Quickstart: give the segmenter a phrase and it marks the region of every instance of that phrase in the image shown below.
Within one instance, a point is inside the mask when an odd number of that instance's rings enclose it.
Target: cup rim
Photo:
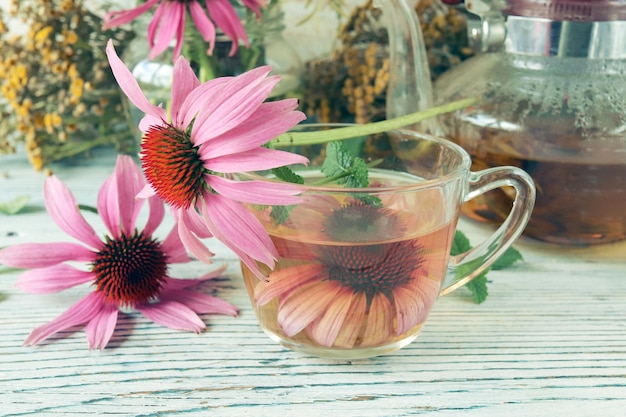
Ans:
[[[404,128],[390,130],[411,136],[421,138],[438,143],[443,146],[453,150],[461,156],[459,165],[452,171],[442,176],[436,178],[399,186],[373,187],[353,188],[319,185],[297,184],[307,191],[330,193],[337,192],[345,193],[347,192],[358,193],[374,193],[378,194],[387,192],[410,191],[410,190],[434,188],[452,181],[462,176],[464,172],[470,172],[471,163],[471,159],[468,153],[460,146],[444,137]],[[318,126],[333,127],[343,127],[356,125],[353,123],[306,123],[295,126],[292,130],[302,128],[309,128]],[[280,180],[269,177],[253,172],[240,172],[239,174],[251,180],[267,182],[283,182]]]

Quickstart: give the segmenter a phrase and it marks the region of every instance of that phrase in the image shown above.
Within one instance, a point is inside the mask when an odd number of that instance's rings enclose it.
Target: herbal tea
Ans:
[[[378,348],[393,350],[410,342],[417,335],[438,295],[441,282],[444,276],[456,222],[447,221],[442,215],[444,202],[439,190],[424,189],[418,193],[378,195],[379,203],[363,202],[358,196],[323,194],[306,196],[306,201],[292,209],[288,220],[280,225],[265,224],[279,253],[278,263],[266,280],[261,280],[243,266],[244,278],[254,307],[262,328],[274,339],[291,348],[321,355],[325,348],[349,349],[352,359],[360,349],[366,357]],[[401,176],[387,177],[378,174],[371,181],[385,187],[392,177],[396,186],[403,181]],[[408,201],[423,198],[424,211],[409,210]]]

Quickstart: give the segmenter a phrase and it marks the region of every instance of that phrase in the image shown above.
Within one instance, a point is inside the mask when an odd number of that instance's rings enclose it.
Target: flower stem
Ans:
[[[333,141],[374,134],[405,127],[439,115],[462,109],[470,106],[478,102],[478,98],[465,98],[439,106],[395,118],[367,124],[361,124],[331,129],[322,132],[318,131],[302,132],[288,132],[278,136],[269,143],[275,147],[319,144]]]

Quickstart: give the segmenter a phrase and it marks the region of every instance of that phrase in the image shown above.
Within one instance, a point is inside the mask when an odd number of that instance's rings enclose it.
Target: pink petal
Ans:
[[[64,183],[60,181],[55,175],[47,177],[44,183],[44,199],[47,210],[55,222],[64,232],[73,237],[94,248],[100,248],[102,243],[94,230],[86,221],[80,212],[74,196]]]
[[[287,336],[294,336],[316,319],[324,314],[332,301],[340,290],[340,286],[336,285],[332,285],[327,281],[322,282],[315,281],[301,286],[296,293],[281,302],[279,306],[277,318],[279,324]]]
[[[58,317],[50,322],[35,329],[31,332],[24,342],[25,346],[30,345],[34,346],[38,344],[53,335],[59,332],[88,322],[96,316],[102,309],[105,303],[100,294],[96,292],[92,292],[76,303]]]
[[[59,264],[48,267],[33,269],[23,273],[17,278],[16,287],[24,291],[31,293],[46,293],[57,292],[85,283],[93,281],[95,277],[93,273],[79,270],[69,265],[63,264]]]
[[[206,183],[219,194],[226,198],[244,203],[278,205],[284,205],[297,204],[303,200],[295,195],[303,193],[303,187],[293,184],[275,181],[235,181],[212,175],[205,175]]]
[[[298,103],[296,99],[287,99],[262,103],[250,117],[232,129],[210,140],[210,146],[201,147],[201,156],[203,160],[231,154],[237,154],[241,152],[251,150],[263,145],[277,136],[289,130],[307,117],[301,112],[296,110]]]
[[[190,287],[221,276],[227,267],[227,265],[225,264],[219,268],[206,274],[199,278],[195,279],[182,279],[174,278],[170,277],[165,280],[163,287],[163,291],[174,290],[178,290]]]
[[[262,15],[261,14],[260,8],[262,7],[266,7],[267,3],[267,1],[261,0],[242,0],[242,3],[247,7],[251,9],[257,15],[257,19],[261,19]]]
[[[334,299],[329,304],[327,309],[320,318],[311,323],[307,328],[308,334],[320,345],[328,347],[332,346],[340,331],[345,321],[347,326],[356,326],[359,330],[361,327],[361,323],[352,323],[347,315],[352,303],[353,293],[352,289],[342,287]],[[338,282],[336,285],[341,286]]]
[[[178,227],[178,234],[182,243],[187,250],[200,261],[209,264],[213,261],[211,259],[214,255],[191,230],[188,223],[190,217],[184,210],[179,218]]]
[[[195,26],[201,34],[203,38],[209,45],[207,52],[208,55],[212,55],[215,45],[216,31],[213,22],[209,19],[201,5],[196,0],[189,2],[189,10]]]
[[[175,125],[180,121],[184,123],[184,116],[181,112],[186,99],[200,84],[200,83],[191,67],[190,63],[183,57],[178,57],[174,65],[174,69],[171,98],[172,119]]]
[[[307,165],[309,161],[306,157],[293,153],[259,147],[252,150],[205,160],[203,166],[212,171],[224,173],[230,173],[265,170],[282,166],[294,164],[298,164]]]
[[[136,197],[137,198],[148,198],[152,197],[156,195],[156,193],[154,189],[151,184],[146,184],[139,192]]]
[[[156,34],[156,38],[149,54],[149,59],[152,60],[167,49],[175,35],[180,24],[184,24],[186,9],[185,11],[186,3],[175,1],[163,1],[154,16],[153,21],[158,21],[158,33]],[[183,41],[180,38],[178,42]]]
[[[266,281],[262,280],[256,286],[254,292],[254,298],[257,306],[262,306],[266,304],[276,297],[283,297],[291,293],[297,288],[314,280],[321,281],[323,277],[319,275],[324,271],[324,267],[319,263],[308,263],[310,264],[297,265],[272,272],[269,276]]]
[[[201,212],[206,225],[213,235],[232,250],[238,250],[269,266],[273,266],[274,260],[278,255],[267,232],[253,214],[241,204],[228,199],[217,194],[210,194],[206,193],[201,202]]]
[[[148,219],[146,224],[143,230],[143,234],[147,236],[152,236],[159,226],[164,219],[165,211],[164,202],[158,197],[154,196],[148,199],[148,201],[150,210]]]
[[[239,311],[235,306],[219,298],[195,291],[183,290],[169,290],[164,292],[160,295],[161,301],[166,301],[166,300],[178,302],[188,307],[198,314],[222,314],[232,316],[236,316]]]
[[[357,293],[352,295],[352,301],[350,308],[346,314],[346,319],[334,342],[334,346],[345,348],[353,348],[361,332],[362,325],[367,307],[367,300],[365,294],[361,293]]]
[[[192,309],[178,302],[169,300],[165,300],[156,303],[139,305],[134,308],[139,311],[146,317],[155,323],[173,329],[191,331],[198,333],[207,327],[204,323]]]
[[[97,202],[98,213],[113,238],[117,238],[120,236],[119,217],[119,211],[117,201],[117,196],[114,178],[114,176],[112,175],[108,177],[100,188],[98,193]]]
[[[228,37],[233,41],[230,53],[231,57],[237,52],[238,46],[238,40],[241,39],[246,46],[249,46],[249,42],[243,26],[236,12],[231,4],[228,0],[206,0],[206,6],[210,16],[216,24],[224,33]]]
[[[186,249],[181,240],[179,234],[177,225],[171,229],[169,233],[165,239],[161,244],[161,249],[167,257],[167,264],[180,263],[185,263],[191,260],[187,253]]]
[[[173,108],[172,112],[177,115],[177,119],[174,118],[175,126],[181,129],[186,129],[193,122],[200,111],[207,106],[212,104],[214,96],[219,94],[223,87],[229,83],[232,77],[219,77],[208,81],[200,85],[190,92],[179,109]]]
[[[106,52],[111,68],[118,84],[124,93],[135,106],[145,113],[163,121],[167,120],[167,115],[164,109],[154,105],[146,98],[132,74],[116,54],[112,41],[110,39],[107,43]]]
[[[381,345],[390,342],[392,335],[396,335],[393,329],[393,308],[386,296],[380,295],[375,295],[372,300],[366,320],[366,326],[361,345],[364,347]]]
[[[85,330],[89,346],[89,349],[104,349],[110,340],[116,327],[118,316],[118,307],[112,304],[103,304],[102,308],[95,317],[90,320],[87,324]]]
[[[95,253],[81,245],[72,243],[28,243],[26,244],[17,244],[0,250],[0,264],[16,268],[30,269],[55,265],[67,261],[84,261],[88,262],[93,261],[95,257]]]
[[[262,66],[249,71],[228,80],[219,93],[214,95],[212,102],[203,108],[199,114],[191,132],[191,139],[194,144],[199,145],[234,128],[243,122],[254,113],[268,96],[278,81],[279,77],[266,77],[271,68],[267,66]]]
[[[114,183],[117,194],[117,200],[120,222],[119,227],[128,235],[132,234],[135,228],[136,219],[143,204],[143,200],[135,198],[145,185],[145,181],[139,168],[130,156],[124,155],[120,155],[117,159],[115,169],[112,175],[115,179]]]
[[[438,295],[440,285],[438,281],[429,278],[425,278],[394,289],[394,299],[396,312],[397,328],[396,333],[399,335],[405,333],[415,326],[425,321],[428,314]]]
[[[110,12],[105,15],[104,19],[103,30],[105,30],[119,26],[130,22],[151,8],[157,3],[162,0],[148,0],[136,8],[130,9]]]

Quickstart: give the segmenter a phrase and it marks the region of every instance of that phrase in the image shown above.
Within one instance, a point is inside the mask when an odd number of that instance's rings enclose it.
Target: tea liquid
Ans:
[[[530,174],[536,184],[537,196],[535,206],[530,221],[523,234],[545,241],[561,244],[585,244],[604,243],[626,239],[626,155],[623,148],[624,143],[613,144],[600,138],[568,138],[562,133],[551,132],[550,138],[540,137],[529,137],[488,128],[479,129],[480,139],[459,136],[450,138],[465,148],[472,158],[474,171],[490,167],[508,165],[520,167]],[[514,196],[513,190],[497,189],[472,200],[462,206],[462,212],[471,218],[498,223],[505,218],[510,210]]]

